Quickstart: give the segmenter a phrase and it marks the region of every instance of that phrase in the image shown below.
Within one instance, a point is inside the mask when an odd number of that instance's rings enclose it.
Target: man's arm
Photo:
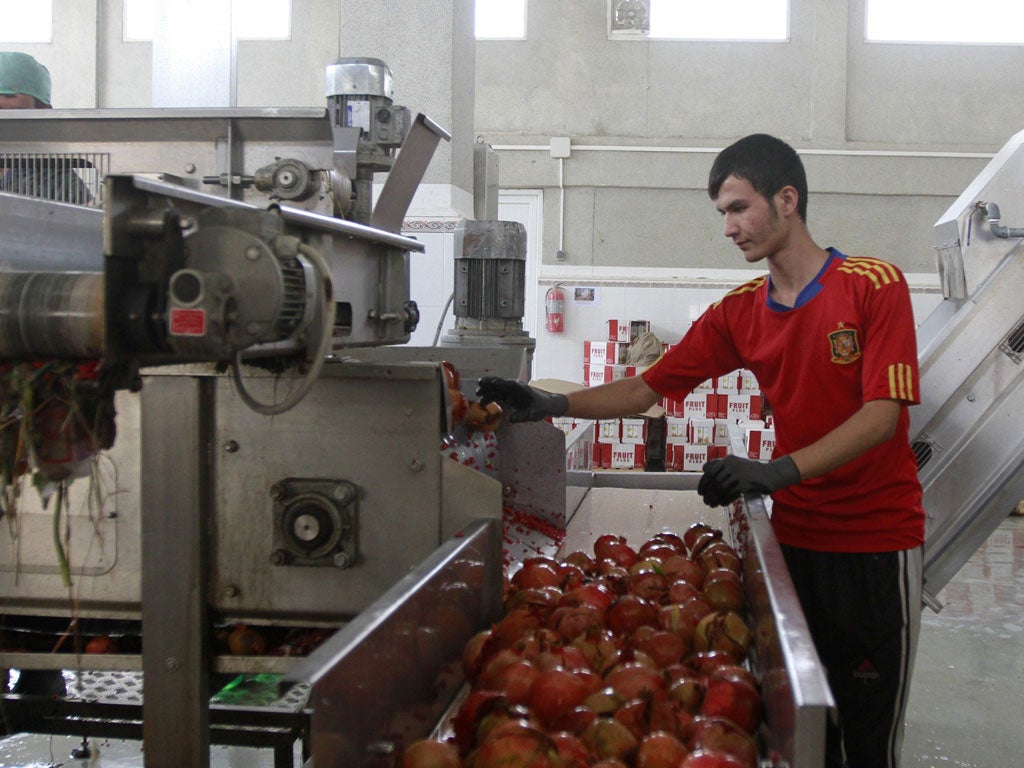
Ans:
[[[790,456],[798,468],[802,480],[820,476],[860,456],[893,436],[898,422],[901,406],[901,401],[884,399],[869,401],[844,422],[812,444],[793,452]]]
[[[566,415],[589,419],[603,419],[625,417],[644,412],[660,400],[661,396],[648,386],[640,375],[614,381],[594,387],[589,387],[569,393]]]
[[[506,411],[510,422],[534,421],[550,416],[566,415],[590,419],[613,418],[641,413],[659,401],[660,396],[645,383],[640,376],[619,380],[595,387],[582,389],[567,395],[548,393],[514,380],[485,377],[480,380],[477,391],[481,404],[496,402]]]

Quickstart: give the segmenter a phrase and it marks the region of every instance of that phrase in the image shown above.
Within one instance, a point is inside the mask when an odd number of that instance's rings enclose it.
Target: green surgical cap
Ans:
[[[20,52],[0,52],[0,94],[7,95],[25,94],[34,97],[49,106],[51,99],[51,79],[48,70],[31,56]]]

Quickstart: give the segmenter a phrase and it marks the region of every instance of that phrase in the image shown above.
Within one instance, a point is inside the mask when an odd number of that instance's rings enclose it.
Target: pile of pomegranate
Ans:
[[[744,664],[752,637],[746,620],[740,558],[716,528],[698,522],[682,534],[658,533],[634,550],[621,536],[603,535],[594,542],[593,555],[578,550],[560,560],[541,556],[529,558],[506,582],[504,618],[475,635],[465,647],[461,659],[470,688],[451,719],[449,737],[411,742],[402,755],[403,768],[757,768],[759,750],[755,739],[761,716],[761,700],[756,679]]]

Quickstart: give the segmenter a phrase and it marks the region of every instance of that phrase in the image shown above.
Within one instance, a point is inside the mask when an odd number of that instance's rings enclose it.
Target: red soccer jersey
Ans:
[[[777,457],[811,444],[845,421],[866,402],[875,399],[894,399],[903,403],[894,436],[850,462],[826,474],[773,493],[772,525],[780,543],[822,551],[865,552],[900,550],[921,545],[924,537],[924,515],[916,462],[909,444],[909,405],[919,403],[916,338],[909,291],[902,273],[895,266],[874,258],[847,257],[830,248],[831,257],[810,287],[813,296],[793,309],[772,308],[768,300],[768,276],[759,277],[729,292],[698,319],[683,340],[642,375],[647,384],[660,394],[679,400],[704,380],[744,367],[753,371],[774,413]]]

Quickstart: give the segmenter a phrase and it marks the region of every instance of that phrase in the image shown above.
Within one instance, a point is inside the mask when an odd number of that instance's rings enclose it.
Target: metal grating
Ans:
[[[110,153],[0,153],[0,191],[35,198],[39,198],[99,209],[103,204],[103,180],[109,171],[110,163]]]
[[[920,439],[913,442],[911,447],[916,460],[918,471],[924,468],[934,455],[933,443],[927,439]]]
[[[281,696],[276,686],[281,675],[239,675],[210,699],[212,703],[241,707],[257,707],[269,710],[295,712],[301,711],[306,705],[310,689],[309,684],[295,684]],[[124,705],[143,705],[143,672],[134,671],[63,670],[68,699]]]
[[[1007,335],[999,345],[1000,350],[1013,360],[1015,363],[1020,364],[1024,350],[1024,319],[1021,319]]]

